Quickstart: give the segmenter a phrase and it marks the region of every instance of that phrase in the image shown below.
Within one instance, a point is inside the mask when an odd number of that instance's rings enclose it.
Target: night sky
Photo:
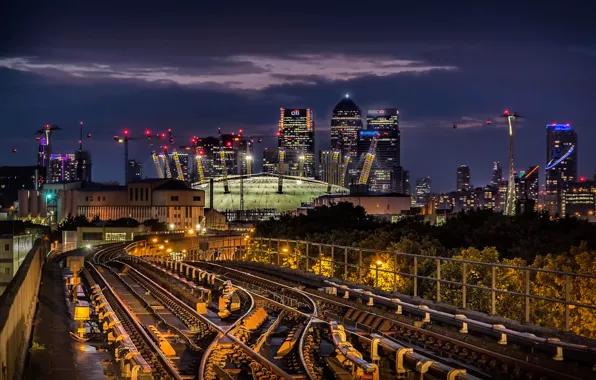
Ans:
[[[37,145],[33,133],[47,123],[58,125],[66,130],[56,133],[54,152],[73,152],[77,146],[80,119],[94,136],[84,142],[93,155],[95,181],[123,180],[123,150],[111,137],[126,128],[140,137],[146,127],[157,132],[171,127],[179,144],[184,146],[192,135],[216,135],[218,127],[230,132],[243,128],[246,134],[275,134],[280,108],[313,108],[316,121],[317,150],[328,146],[331,109],[347,92],[363,110],[379,107],[399,107],[401,117],[403,166],[410,171],[412,180],[430,174],[435,192],[454,189],[457,165],[470,165],[472,184],[479,186],[490,181],[493,160],[500,160],[506,169],[508,138],[499,115],[507,108],[526,117],[519,124],[516,146],[516,169],[545,164],[545,123],[571,123],[579,135],[579,175],[592,176],[596,171],[594,108],[596,104],[596,6],[590,1],[553,1],[543,2],[465,2],[477,5],[459,6],[453,1],[335,2],[257,2],[197,2],[193,7],[161,1],[44,2],[3,5],[0,41],[0,113],[3,136],[0,153],[1,165],[33,165]],[[131,158],[138,158],[146,165],[145,174],[154,177],[146,141],[131,143]],[[272,137],[262,144],[275,147]]]

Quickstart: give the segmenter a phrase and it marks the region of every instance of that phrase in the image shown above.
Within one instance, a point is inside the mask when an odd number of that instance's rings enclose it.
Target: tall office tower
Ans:
[[[466,191],[470,190],[470,170],[468,166],[464,165],[460,165],[457,169],[457,186],[456,190],[458,191],[462,191],[462,190]]]
[[[430,198],[432,179],[428,176],[417,179],[416,186],[415,199],[417,204],[422,205],[426,204]]]
[[[73,181],[78,180],[77,175],[77,162],[74,154],[51,154],[50,158],[49,165],[50,176],[48,176],[48,183],[62,182],[69,181]]]
[[[538,200],[539,190],[539,167],[536,165],[530,167],[526,170],[520,172],[519,181],[519,185],[518,198],[521,200],[533,200],[537,205]]]
[[[396,168],[394,179],[392,185],[396,193],[407,195],[411,195],[410,180],[409,171],[400,166]]]
[[[190,158],[188,153],[177,152],[178,160],[180,164],[180,167],[182,171],[182,176],[184,179],[184,181],[191,181],[191,176],[193,171],[192,162]],[[169,161],[172,172],[172,178],[179,179],[178,168],[174,158],[174,153],[169,153],[168,156]]]
[[[280,113],[278,137],[278,147],[285,150],[284,163],[288,164],[288,173],[286,174],[315,178],[315,173],[314,132],[315,128],[312,111],[311,109],[287,109],[281,108]]]
[[[129,160],[128,163],[129,168],[128,173],[127,183],[132,182],[138,181],[142,179],[142,163],[136,160]]]
[[[278,154],[278,150],[270,150],[265,148],[263,152],[263,163],[262,172],[269,174],[275,174],[277,171],[277,166],[279,161]]]
[[[376,192],[395,192],[396,189],[392,187],[392,179],[396,174],[397,167],[401,166],[400,150],[399,111],[395,108],[368,110],[367,117],[366,130],[359,131],[358,138],[358,147],[359,167],[370,146],[373,137],[377,138],[376,155],[372,165],[370,177],[371,189]],[[374,136],[372,132],[377,132]]]
[[[195,165],[201,165],[202,169],[203,169],[204,177],[209,178],[214,177],[221,174],[216,174],[216,161],[219,162],[220,141],[217,137],[209,136],[210,137],[197,138],[197,152],[200,157],[200,163],[198,160]]]
[[[568,184],[577,181],[577,134],[569,124],[548,124],[546,127],[546,184],[545,209],[553,215],[561,213],[562,194]]]
[[[331,125],[331,148],[336,148],[341,150],[342,154],[350,153],[353,157],[356,153],[356,149],[358,132],[362,127],[361,112],[359,108],[347,94],[335,107],[332,112]]]
[[[248,165],[251,165],[251,174],[254,163],[252,155],[253,151],[253,145],[251,141],[239,134],[232,133],[230,134],[221,134],[218,142],[218,146],[214,147],[214,176],[222,175],[224,172],[229,175],[239,175],[248,173]]]
[[[92,181],[92,165],[91,152],[83,150],[75,151],[75,157],[77,169],[76,180],[87,181]]]
[[[495,161],[493,165],[492,177],[491,181],[491,185],[496,185],[503,179],[503,175],[502,168],[499,161]]]
[[[319,157],[320,169],[319,178],[321,181],[333,184],[337,184],[340,182],[341,170],[341,156],[338,150],[332,150],[326,149],[328,150],[319,150]]]

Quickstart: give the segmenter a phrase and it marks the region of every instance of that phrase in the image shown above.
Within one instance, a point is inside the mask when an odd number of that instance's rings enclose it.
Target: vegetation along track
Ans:
[[[379,304],[368,306],[362,303],[362,299],[351,294],[348,300],[316,290],[328,286],[322,278],[308,277],[299,272],[250,263],[228,262],[210,263],[198,262],[193,264],[220,274],[225,277],[239,281],[257,283],[260,288],[269,286],[271,292],[279,291],[280,283],[300,290],[295,291],[316,300],[319,318],[328,321],[338,319],[353,323],[366,330],[380,332],[408,345],[420,347],[433,353],[437,357],[459,362],[470,371],[484,377],[496,378],[587,379],[594,377],[594,353],[593,349],[573,351],[569,349],[565,351],[565,361],[553,361],[553,355],[559,354],[548,346],[544,352],[540,346],[523,344],[523,340],[512,343],[513,339],[506,345],[498,344],[494,337],[479,330],[470,329],[467,334],[460,333],[459,327],[434,321],[427,323],[420,323],[420,312],[424,315],[424,309],[410,315],[396,315],[394,306]]]

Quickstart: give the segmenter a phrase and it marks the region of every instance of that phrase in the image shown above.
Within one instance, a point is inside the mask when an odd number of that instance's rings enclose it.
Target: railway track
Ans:
[[[492,336],[484,336],[472,333],[464,334],[452,326],[443,326],[435,321],[421,322],[419,315],[427,316],[427,310],[421,307],[415,315],[396,315],[396,303],[390,303],[390,307],[376,303],[372,306],[367,306],[360,301],[364,298],[362,292],[349,292],[349,299],[323,293],[317,289],[330,286],[322,280],[314,284],[312,279],[287,271],[281,272],[277,269],[248,265],[244,263],[200,263],[194,264],[219,274],[224,277],[260,288],[273,293],[279,290],[281,284],[296,289],[296,291],[315,300],[318,308],[318,317],[325,321],[342,320],[349,322],[364,332],[375,333],[389,337],[410,347],[416,347],[434,360],[447,362],[482,378],[497,378],[586,379],[593,378],[594,374],[593,370],[594,356],[589,352],[567,352],[565,363],[554,360],[550,352],[541,352],[538,344],[531,347],[515,344],[499,345]]]
[[[135,317],[116,293],[97,268],[93,264],[87,263],[87,269],[91,277],[91,281],[101,287],[104,296],[122,326],[125,330],[137,351],[151,368],[152,377],[155,379],[171,380],[181,380],[183,379],[169,360],[163,354],[144,329],[137,321]]]
[[[344,369],[344,362],[335,359],[336,350],[348,347],[353,348],[352,344],[366,351],[374,347],[374,352],[388,351],[400,357],[402,350],[404,354],[402,359],[393,362],[384,355],[384,361],[380,361],[381,357],[375,354],[376,359],[379,364],[385,363],[384,369],[359,358],[360,353],[350,355],[355,364],[383,379],[389,379],[405,373],[404,361],[417,372],[439,379],[465,379],[472,380],[477,378],[460,368],[456,368],[431,360],[426,356],[390,341],[385,337],[367,337],[351,331],[345,331],[350,340],[343,343],[332,341],[327,337],[331,323],[314,318],[314,313],[317,309],[317,304],[309,295],[289,286],[285,286],[278,283],[254,283],[255,275],[250,280],[234,278],[234,282],[247,286],[252,291],[257,291],[259,295],[255,293],[254,297],[269,298],[267,302],[276,304],[292,313],[296,313],[308,320],[306,328],[289,334],[286,340],[290,339],[300,344],[290,346],[290,355],[285,360],[284,369],[294,369],[293,378],[299,378],[304,373],[311,379],[324,379],[342,377],[351,378],[352,374]],[[215,358],[211,362],[224,362],[232,359],[228,356],[214,354]],[[325,353],[327,362],[323,362],[319,354],[322,349]],[[298,310],[299,306],[305,307],[310,314]],[[277,299],[294,305],[280,304]],[[154,264],[147,264],[155,268],[161,268]],[[173,275],[181,281],[187,281],[178,276]],[[179,266],[180,273],[184,272],[183,268]],[[248,341],[249,337],[244,336],[244,341]],[[386,368],[389,364],[395,368]],[[222,350],[229,353],[233,351]],[[271,355],[266,355],[270,360]]]

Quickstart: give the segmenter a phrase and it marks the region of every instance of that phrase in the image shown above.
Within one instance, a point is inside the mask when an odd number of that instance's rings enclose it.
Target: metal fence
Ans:
[[[596,337],[596,327],[593,322],[596,318],[596,275],[556,271],[531,267],[472,261],[443,257],[374,250],[285,239],[254,238],[235,258],[242,260],[262,262],[292,268],[375,287],[383,290],[436,301],[464,309],[473,310],[550,328],[573,332],[580,335]]]

